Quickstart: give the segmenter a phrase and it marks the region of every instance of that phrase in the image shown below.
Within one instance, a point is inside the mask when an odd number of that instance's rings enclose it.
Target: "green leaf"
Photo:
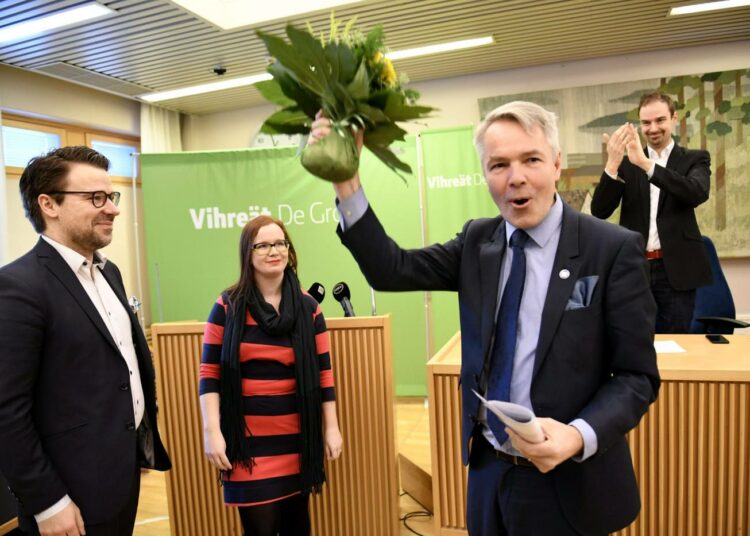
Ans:
[[[719,76],[717,80],[718,84],[726,85],[733,84],[735,80],[735,71],[722,71]]]
[[[286,68],[278,62],[276,62],[268,67],[268,71],[279,85],[284,94],[292,101],[298,105],[310,118],[314,118],[316,113],[321,107],[321,100],[319,96],[305,87],[301,86],[290,70]]]
[[[740,107],[732,107],[726,114],[726,119],[731,120],[742,120],[745,116],[745,114]]]
[[[670,79],[664,84],[659,89],[664,92],[675,95],[684,87],[685,83],[683,76],[678,76]]]
[[[724,122],[719,121],[715,121],[708,124],[705,130],[707,134],[712,137],[712,135],[720,136],[724,136],[732,132],[732,127]]]
[[[322,83],[324,87],[328,87],[331,76],[331,66],[320,42],[306,31],[300,30],[290,24],[286,26],[286,31],[291,43],[291,48],[307,62],[309,67],[317,76]]]
[[[366,147],[379,159],[386,165],[403,179],[405,180],[403,176],[398,172],[399,170],[410,174],[412,173],[411,167],[407,164],[401,161],[389,148],[376,145],[370,145],[366,144]]]
[[[325,48],[325,53],[332,70],[332,76],[340,83],[345,85],[350,83],[355,75],[357,68],[357,64],[356,59],[350,48],[340,43],[329,43]]]
[[[310,132],[310,125],[309,118],[299,107],[290,107],[278,111],[271,115],[264,123],[261,128],[261,132],[272,134],[305,134]]]
[[[685,108],[689,110],[693,110],[699,106],[699,98],[697,95],[688,99],[685,103]]]
[[[382,123],[387,123],[391,121],[387,115],[380,109],[369,105],[363,102],[357,102],[355,113],[361,117],[364,120],[374,126],[375,124]]]
[[[372,106],[381,109],[385,109],[389,95],[392,93],[392,90],[384,89],[386,90],[381,90],[371,93],[367,100],[367,103]]]
[[[386,147],[396,140],[402,141],[407,132],[394,123],[378,124],[374,129],[366,129],[364,133],[364,141],[368,148],[372,145],[378,145],[384,147]]]
[[[261,31],[257,31],[256,34],[264,43],[269,53],[282,65],[290,71],[298,82],[318,95],[322,95],[326,88],[327,84],[325,73],[311,69],[311,64],[308,59],[301,54],[298,50],[286,43],[283,39]],[[310,36],[310,37],[320,48],[320,44]]]
[[[366,66],[366,61],[362,59],[352,81],[348,84],[347,89],[353,99],[365,99],[369,96],[370,90],[370,86],[369,77]]]
[[[712,82],[718,80],[721,75],[721,72],[712,72],[710,73],[706,73],[702,75],[701,80],[704,82]]]
[[[330,86],[329,90],[323,98],[324,102],[324,108],[328,116],[333,120],[339,121],[349,116],[355,109],[355,103],[345,88],[335,80]]]
[[[701,121],[699,120],[705,119],[711,116],[711,112],[712,111],[707,108],[701,108],[695,116],[695,119]]]
[[[727,112],[731,109],[731,102],[727,100],[722,100],[719,104],[718,108],[718,112],[722,114],[726,113]]]
[[[262,81],[255,84],[256,88],[266,100],[283,107],[293,106],[296,103],[290,98],[285,95],[278,81],[274,79],[270,80]]]
[[[398,93],[392,93],[388,96],[384,112],[394,121],[407,121],[427,116],[434,108],[423,106],[410,106],[406,101],[405,97]]]

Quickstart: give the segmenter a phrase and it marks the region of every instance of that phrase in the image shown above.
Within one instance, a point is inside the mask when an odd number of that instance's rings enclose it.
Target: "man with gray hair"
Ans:
[[[338,233],[374,289],[388,291],[449,290],[458,292],[462,340],[462,461],[469,464],[467,523],[471,536],[607,534],[627,526],[637,515],[641,504],[625,434],[636,425],[658,393],[659,381],[653,344],[655,305],[649,289],[642,236],[577,212],[565,204],[555,190],[561,163],[555,115],[535,104],[515,101],[493,110],[477,129],[475,140],[489,192],[502,215],[468,221],[454,240],[420,249],[404,250],[388,237],[365,198],[358,176],[335,186],[342,218]],[[473,389],[491,399],[509,401],[530,408],[539,418],[545,440],[530,444],[482,409]],[[329,122],[322,117],[313,124],[313,142],[330,133]]]

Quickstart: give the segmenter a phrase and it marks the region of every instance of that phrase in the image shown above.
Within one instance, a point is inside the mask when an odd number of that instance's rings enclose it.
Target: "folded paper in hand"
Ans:
[[[514,431],[525,440],[531,443],[540,443],[544,441],[544,434],[533,412],[529,409],[523,406],[509,402],[494,400],[487,400],[474,390],[472,390],[486,408],[494,413],[503,423]]]

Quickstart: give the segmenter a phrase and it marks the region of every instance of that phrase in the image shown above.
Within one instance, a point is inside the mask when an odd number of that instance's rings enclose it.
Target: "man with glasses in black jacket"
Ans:
[[[141,466],[165,471],[171,467],[156,426],[154,372],[145,336],[128,304],[120,270],[99,251],[110,243],[121,193],[112,190],[107,157],[87,147],[63,147],[31,160],[19,181],[24,210],[40,238],[32,250],[0,270],[0,469],[18,503],[20,527],[31,534],[52,535],[132,535],[138,502]]]

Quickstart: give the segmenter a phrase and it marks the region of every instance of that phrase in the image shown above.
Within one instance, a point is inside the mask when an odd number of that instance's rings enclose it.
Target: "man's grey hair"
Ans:
[[[501,120],[509,120],[518,123],[526,133],[531,135],[535,127],[539,127],[542,131],[555,156],[559,153],[560,149],[557,122],[557,118],[555,114],[534,103],[525,101],[514,101],[497,107],[487,114],[484,119],[475,130],[474,142],[481,161],[484,162],[484,140],[486,132],[490,125]]]

